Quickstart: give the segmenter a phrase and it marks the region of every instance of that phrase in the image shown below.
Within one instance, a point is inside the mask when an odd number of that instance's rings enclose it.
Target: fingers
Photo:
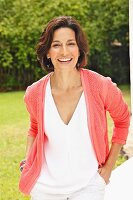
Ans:
[[[98,169],[98,173],[101,174],[102,170],[102,167]]]
[[[106,184],[109,184],[110,180],[109,181],[110,175],[110,171],[109,171],[103,166],[104,167],[100,167],[98,170],[98,172],[103,179],[105,180]]]
[[[26,163],[26,160],[22,160],[20,163],[20,171],[22,172],[23,169]]]

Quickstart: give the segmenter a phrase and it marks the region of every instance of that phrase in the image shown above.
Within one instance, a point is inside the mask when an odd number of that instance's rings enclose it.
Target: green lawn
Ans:
[[[1,138],[0,147],[0,200],[28,200],[29,198],[23,196],[18,190],[18,184],[20,172],[19,171],[19,161],[24,158],[25,152],[26,137],[28,126],[28,115],[23,102],[23,98],[24,92],[11,92],[7,93],[0,93],[0,140]],[[121,87],[122,91],[123,91],[124,97],[130,108],[130,90],[129,86],[125,86]],[[110,118],[108,116],[109,124],[109,132],[111,133],[112,128],[112,123]],[[125,160],[119,158],[117,164],[119,164]]]
[[[24,92],[10,92],[8,93],[0,93],[0,136],[1,140],[0,145],[0,152],[2,156],[0,156],[0,199],[3,200],[18,200],[27,199],[29,198],[24,198],[22,194],[18,191],[19,169],[19,161],[24,157],[26,138],[27,129],[28,125],[28,115],[25,109],[23,101],[23,96]]]

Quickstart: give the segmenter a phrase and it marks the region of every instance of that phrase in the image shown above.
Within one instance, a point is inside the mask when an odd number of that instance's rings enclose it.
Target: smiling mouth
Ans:
[[[63,59],[58,59],[59,62],[64,63],[68,63],[73,59],[71,58],[61,58]]]

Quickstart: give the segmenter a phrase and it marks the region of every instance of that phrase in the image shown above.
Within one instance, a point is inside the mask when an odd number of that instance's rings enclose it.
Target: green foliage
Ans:
[[[0,84],[6,90],[6,84],[9,88],[18,89],[23,88],[38,79],[44,75],[36,60],[35,46],[36,46],[42,30],[49,20],[60,15],[70,15],[78,19],[87,35],[90,47],[89,68],[97,71],[105,75],[111,76],[117,83],[129,82],[129,74],[128,47],[129,43],[128,32],[128,0],[85,0],[71,0],[67,1],[61,0],[39,0],[41,1],[33,0],[1,0],[0,3],[1,12],[0,17],[1,21],[0,28],[0,38],[1,42],[0,47],[1,48],[0,55],[1,62],[0,71],[1,75]],[[116,39],[123,46],[111,46]],[[14,81],[11,82],[9,76],[14,77]],[[9,79],[9,83],[7,83]]]
[[[120,155],[119,155],[115,165],[114,168],[118,167],[119,166],[127,160],[124,156]]]
[[[101,1],[94,0],[92,4],[89,4],[91,8],[88,8],[89,12],[89,18],[92,21],[88,20],[91,25],[88,25],[88,30],[92,31],[89,33],[90,45],[91,50],[90,53],[90,63],[96,71],[98,71],[103,74],[111,76],[117,83],[122,83],[128,81],[129,77],[128,54],[128,2],[125,0],[107,0],[109,1],[103,0],[99,0]],[[114,40],[117,40],[123,46],[113,46]],[[91,2],[93,1],[89,1],[87,2]]]

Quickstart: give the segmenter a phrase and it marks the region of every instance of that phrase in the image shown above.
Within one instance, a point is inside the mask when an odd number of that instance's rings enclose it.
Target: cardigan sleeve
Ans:
[[[35,101],[37,99],[34,99],[36,98],[32,99],[32,93],[30,93],[30,86],[29,86],[26,91],[24,97],[24,101],[26,105],[27,110],[29,114],[29,122],[30,120],[29,126],[28,135],[30,135],[34,137],[36,137],[36,136],[38,132],[38,125],[35,114],[35,106],[36,108]]]
[[[105,105],[106,109],[110,114],[111,118],[113,119],[114,125],[113,129],[112,142],[114,143],[125,144],[126,142],[127,137],[128,133],[128,130],[130,122],[130,113],[129,113],[127,104],[124,101],[122,94],[120,90],[116,85],[116,84],[112,82],[110,78],[107,78],[107,91],[105,101]]]

